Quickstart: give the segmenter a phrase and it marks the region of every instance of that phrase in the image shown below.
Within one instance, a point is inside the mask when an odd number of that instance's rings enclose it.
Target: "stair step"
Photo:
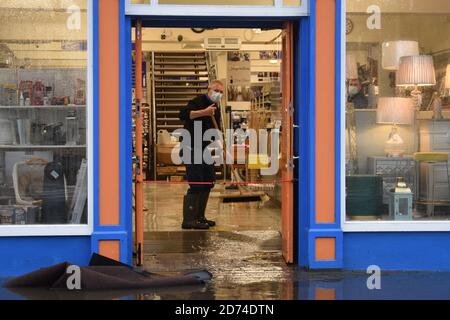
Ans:
[[[157,110],[156,113],[159,114],[177,114],[178,116],[179,112],[180,111],[169,111],[165,110],[167,111],[161,110]]]
[[[200,94],[197,92],[172,92],[168,91],[164,92],[158,91],[160,92],[155,92],[155,95],[164,95],[166,96],[171,95],[175,95],[175,96],[179,95],[192,96],[196,96]]]
[[[190,72],[182,73],[154,73],[155,77],[166,77],[164,78],[171,77],[206,77],[208,76],[207,72],[201,71],[203,72],[194,73]],[[194,79],[192,80],[196,80],[198,79]]]
[[[206,66],[206,62],[191,61],[162,61],[163,59],[159,61],[156,61],[155,59],[155,65],[157,66],[161,65],[166,66],[179,66],[188,65],[186,66],[197,65]]]
[[[184,98],[156,98],[154,99],[158,102],[165,101],[189,101],[188,99]]]
[[[155,82],[164,83],[162,82],[169,83],[208,83],[208,80],[196,79],[189,80],[181,79],[155,79]]]
[[[184,68],[174,67],[157,67],[156,66],[155,71],[163,72],[161,71],[171,71],[169,72],[175,71],[179,72],[196,71],[207,71],[206,67],[188,67]]]
[[[206,59],[205,55],[204,54],[194,55],[167,55],[155,54],[155,60],[160,59],[168,59],[172,60],[181,59],[185,60],[190,59],[198,60],[201,59]]]
[[[160,105],[162,104],[156,104],[156,108],[162,108],[166,107],[173,108],[180,108],[185,107],[187,103],[186,101],[186,104],[166,104]]]
[[[155,86],[155,89],[177,89],[194,90],[203,90],[207,89],[208,86],[191,86],[173,85],[159,85]]]
[[[178,128],[182,128],[185,126],[181,125],[177,125],[173,124],[174,125],[157,125],[157,129],[170,129],[170,128],[174,129]]]
[[[182,123],[180,122],[182,121],[178,118],[156,118],[157,121],[169,121],[173,122],[174,121]]]

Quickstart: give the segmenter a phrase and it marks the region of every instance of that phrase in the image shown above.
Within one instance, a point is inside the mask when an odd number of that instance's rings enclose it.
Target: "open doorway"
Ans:
[[[195,243],[203,241],[208,237],[205,231],[226,232],[259,231],[273,233],[278,241],[275,247],[282,248],[286,262],[293,262],[293,225],[292,120],[293,116],[292,28],[288,23],[285,29],[261,28],[142,28],[140,33],[133,30],[134,47],[133,62],[133,150],[139,161],[134,163],[136,187],[136,239],[137,261],[142,260],[142,247],[145,240],[153,241],[153,249],[170,247],[167,240],[189,238]],[[233,160],[216,161],[214,166],[215,184],[208,199],[204,213],[207,219],[214,220],[216,225],[204,231],[195,232],[183,230],[183,199],[192,182],[186,180],[186,166],[177,159],[183,140],[179,131],[186,127],[179,114],[193,98],[208,94],[208,86],[217,79],[224,84],[224,94],[217,106],[220,121],[219,126],[225,146]],[[220,158],[220,151],[211,150],[212,158]]]

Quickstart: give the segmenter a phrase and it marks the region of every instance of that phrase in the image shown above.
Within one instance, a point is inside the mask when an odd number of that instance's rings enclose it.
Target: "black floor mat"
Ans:
[[[193,286],[201,284],[211,279],[212,275],[207,270],[195,270],[187,272],[183,274],[172,276],[166,276],[143,271],[135,270],[130,266],[97,254],[93,254],[89,266],[85,267],[80,267],[80,274],[81,290],[113,290],[134,289],[157,288],[176,286]],[[61,289],[67,289],[67,280],[72,275],[65,272],[71,263],[65,262],[38,270],[12,279],[6,282],[4,286],[7,288],[38,288]]]

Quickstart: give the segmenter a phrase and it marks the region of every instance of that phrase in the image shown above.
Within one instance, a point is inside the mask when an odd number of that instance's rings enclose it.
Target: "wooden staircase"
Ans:
[[[183,127],[183,123],[179,119],[179,110],[186,106],[189,101],[199,95],[206,93],[209,81],[207,57],[205,52],[152,52],[152,76],[154,115],[154,135],[156,136],[158,131],[162,129],[170,132]],[[156,163],[156,178],[164,177],[170,175],[184,175],[184,172],[173,174],[167,174],[163,173],[164,169],[172,169],[165,167],[158,167]],[[216,171],[217,178],[223,177],[223,170],[222,166],[217,166]]]
[[[171,132],[184,126],[178,116],[181,108],[185,107],[189,100],[197,96],[206,92],[208,84],[208,73],[205,52],[153,52],[153,90],[154,94],[153,101],[155,108],[155,123],[154,127],[157,133],[161,128]]]

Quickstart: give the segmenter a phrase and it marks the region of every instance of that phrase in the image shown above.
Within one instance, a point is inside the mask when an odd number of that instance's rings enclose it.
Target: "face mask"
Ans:
[[[356,86],[349,86],[348,91],[348,92],[350,96],[354,96],[354,95],[358,94],[359,90],[360,89]]]
[[[210,96],[211,100],[216,103],[219,103],[220,102],[222,98],[222,94],[218,92],[215,91],[214,90]]]

